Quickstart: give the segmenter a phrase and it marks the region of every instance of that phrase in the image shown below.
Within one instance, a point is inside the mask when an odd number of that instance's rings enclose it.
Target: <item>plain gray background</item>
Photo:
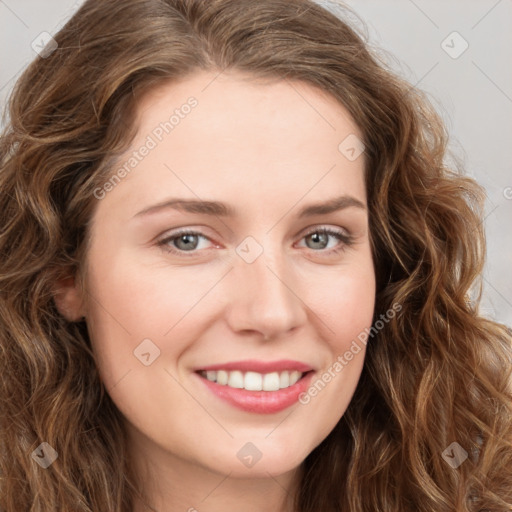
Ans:
[[[487,197],[485,222],[488,254],[484,275],[484,294],[481,306],[481,314],[512,326],[512,43],[512,0],[347,0],[346,2],[366,24],[370,46],[382,49],[380,53],[394,70],[414,85],[425,91],[445,122],[450,134],[450,150],[465,163],[466,172],[486,188]],[[0,104],[3,109],[12,87],[26,65],[36,57],[32,44],[43,31],[54,35],[81,4],[82,0],[0,0]],[[357,18],[351,16],[346,20],[357,26],[361,25]],[[329,0],[316,0],[329,8]]]

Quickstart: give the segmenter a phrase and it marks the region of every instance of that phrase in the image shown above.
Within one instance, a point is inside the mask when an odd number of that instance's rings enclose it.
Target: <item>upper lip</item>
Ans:
[[[198,371],[211,371],[222,370],[233,371],[238,370],[244,372],[252,371],[263,374],[267,373],[287,371],[299,371],[303,373],[313,370],[313,368],[309,365],[298,361],[290,360],[265,361],[251,360],[244,360],[242,361],[235,361],[200,367],[195,370]]]

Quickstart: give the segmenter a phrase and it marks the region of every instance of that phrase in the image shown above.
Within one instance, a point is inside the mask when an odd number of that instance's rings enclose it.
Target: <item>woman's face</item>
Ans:
[[[356,143],[363,136],[345,109],[332,99],[309,85],[283,81],[266,85],[241,80],[241,75],[199,72],[185,80],[152,90],[139,105],[139,132],[131,146],[113,170],[117,177],[95,191],[97,203],[91,226],[91,244],[86,258],[87,278],[80,312],[85,315],[100,373],[109,394],[126,419],[134,453],[163,466],[174,462],[237,477],[258,477],[283,474],[297,467],[334,427],[348,407],[363,367],[364,345],[346,357],[358,335],[371,325],[375,294],[375,277],[370,247],[363,171],[364,157]],[[321,208],[341,198],[338,209]],[[317,384],[317,393],[307,393],[307,386]],[[198,371],[211,367],[205,379]],[[293,387],[291,381],[309,370]],[[179,231],[194,232],[180,238]]]

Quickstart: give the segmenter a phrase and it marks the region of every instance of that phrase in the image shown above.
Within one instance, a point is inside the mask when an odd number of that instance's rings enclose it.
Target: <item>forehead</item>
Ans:
[[[239,73],[217,74],[209,72],[198,72],[182,80],[163,84],[149,91],[138,103],[136,120],[138,132],[128,151],[118,159],[113,171],[124,166],[126,175],[109,196],[136,208],[166,195],[220,200],[249,205],[253,200],[255,204],[262,198],[293,204],[306,194],[310,200],[348,192],[365,201],[363,177],[364,154],[355,160],[348,159],[339,146],[350,137],[363,138],[360,130],[344,106],[328,94],[309,84],[284,80],[267,82],[257,81]]]
[[[141,97],[137,106],[137,123],[140,127],[139,135],[147,133],[158,127],[160,123],[171,120],[173,112],[175,116],[171,123],[176,128],[190,123],[181,122],[192,112],[191,120],[198,135],[200,128],[207,130],[214,128],[222,130],[235,128],[243,133],[254,133],[260,130],[262,138],[267,132],[275,136],[277,130],[282,129],[282,136],[291,135],[297,137],[315,138],[315,132],[319,137],[324,137],[327,131],[341,135],[340,130],[355,134],[363,138],[359,128],[344,106],[334,97],[320,88],[306,82],[293,80],[264,79],[236,71],[217,73],[206,71],[198,71],[186,77],[176,81],[165,82],[154,87]],[[199,108],[188,109],[187,104],[193,98]],[[292,124],[293,119],[304,122],[299,126]]]

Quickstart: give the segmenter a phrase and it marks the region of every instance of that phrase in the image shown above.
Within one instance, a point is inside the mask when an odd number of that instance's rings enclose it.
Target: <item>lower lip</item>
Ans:
[[[274,391],[249,391],[242,388],[233,388],[226,385],[220,385],[207,379],[196,373],[203,383],[217,396],[232,405],[244,411],[262,414],[270,414],[279,412],[291,406],[298,401],[299,396],[308,388],[313,375],[313,370],[303,376],[300,380],[290,387]]]

